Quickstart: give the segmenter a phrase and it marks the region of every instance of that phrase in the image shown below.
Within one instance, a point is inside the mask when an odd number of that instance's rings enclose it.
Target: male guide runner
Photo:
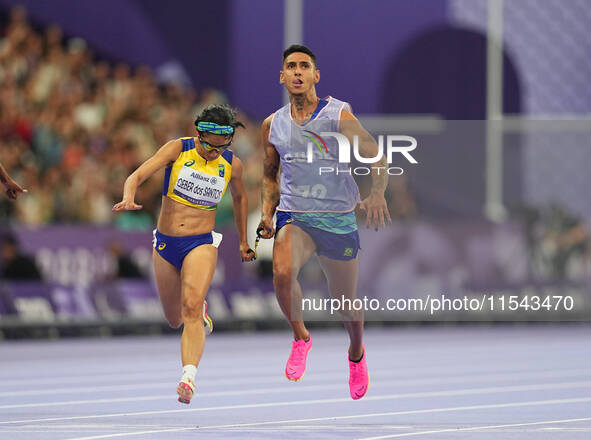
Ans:
[[[390,219],[384,195],[388,177],[374,169],[372,175],[372,187],[369,196],[360,202],[359,191],[347,165],[338,162],[338,142],[332,137],[320,138],[319,132],[339,132],[348,138],[352,146],[354,137],[358,137],[360,154],[364,157],[377,157],[378,149],[376,142],[353,115],[349,104],[332,97],[318,98],[316,88],[320,75],[313,52],[305,46],[292,45],[283,54],[283,67],[280,73],[280,83],[285,85],[289,95],[290,103],[276,111],[262,123],[261,140],[264,150],[263,205],[259,229],[263,238],[275,237],[273,252],[274,287],[279,304],[294,333],[291,353],[287,362],[285,372],[287,379],[297,381],[303,377],[308,353],[313,343],[302,317],[302,292],[297,277],[302,267],[315,252],[327,280],[330,297],[356,299],[359,239],[354,211],[358,203],[367,216],[366,227],[372,225],[376,229]],[[369,381],[363,337],[363,311],[342,310],[343,321],[350,338],[348,354],[350,371],[349,380],[350,396],[359,400],[367,392]],[[318,173],[319,166],[329,166],[340,171],[329,176]],[[309,160],[309,143],[314,139],[318,140],[311,164]],[[383,158],[376,165],[385,166],[387,159]],[[277,215],[275,228],[272,221],[276,210]]]

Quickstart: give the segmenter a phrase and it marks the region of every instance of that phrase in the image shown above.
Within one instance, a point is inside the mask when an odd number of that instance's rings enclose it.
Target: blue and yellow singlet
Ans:
[[[233,153],[227,149],[213,161],[207,161],[197,153],[193,137],[181,138],[182,144],[182,151],[176,160],[166,168],[163,187],[163,195],[185,205],[206,210],[214,210],[224,194],[231,177],[231,173]]]

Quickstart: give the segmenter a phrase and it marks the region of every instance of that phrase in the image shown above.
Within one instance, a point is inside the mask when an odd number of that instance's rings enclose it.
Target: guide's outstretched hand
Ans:
[[[360,203],[360,209],[366,212],[366,227],[373,226],[376,231],[380,227],[385,227],[386,221],[390,224],[391,220],[386,201],[383,195],[372,193]]]

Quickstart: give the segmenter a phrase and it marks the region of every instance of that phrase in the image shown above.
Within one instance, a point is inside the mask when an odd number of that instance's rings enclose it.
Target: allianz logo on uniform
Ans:
[[[209,177],[206,177],[198,173],[192,171],[191,176],[193,178],[207,182],[211,181]],[[211,182],[214,183],[216,182]]]

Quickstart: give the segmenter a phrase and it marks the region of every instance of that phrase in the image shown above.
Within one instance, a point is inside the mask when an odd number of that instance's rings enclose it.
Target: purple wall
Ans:
[[[337,3],[329,0],[305,1],[304,12],[304,41],[317,55],[319,68],[322,76],[317,91],[320,96],[331,95],[350,102],[355,113],[378,113],[379,93],[383,80],[384,72],[390,60],[408,40],[431,27],[446,23],[446,0],[421,0],[407,1],[375,0],[363,3],[356,0],[342,0]]]
[[[231,32],[230,23],[228,19],[230,1],[226,0],[217,0],[213,2],[202,2],[190,1],[170,3],[159,0],[134,0],[138,8],[156,26],[160,38],[167,44],[175,58],[183,65],[196,88],[200,89],[210,87],[226,90],[228,85],[232,61],[227,55]]]
[[[253,116],[259,118],[264,118],[282,105],[282,87],[279,83],[279,72],[281,68],[281,57],[283,49],[283,1],[273,0],[233,0],[231,10],[231,46],[230,50],[231,66],[229,92],[232,104],[243,109]]]
[[[26,6],[32,23],[42,26],[52,23],[58,24],[64,31],[66,37],[77,36],[84,38],[98,55],[114,61],[127,61],[133,65],[146,64],[155,69],[168,63],[177,62],[183,69],[197,89],[212,87],[226,90],[228,82],[230,61],[227,57],[229,42],[228,0],[219,0],[215,3],[177,2],[174,6],[155,0],[107,0],[100,2],[89,0],[56,0],[49,2],[41,2],[33,0],[0,0],[0,5],[7,9],[19,4]]]
[[[18,4],[26,6],[33,21],[39,24],[58,23],[67,35],[84,37],[97,53],[115,60],[126,60],[133,64],[145,63],[155,68],[174,59],[180,61],[197,88],[216,87],[227,92],[232,103],[258,118],[264,117],[282,105],[282,88],[278,82],[283,44],[283,0],[227,0],[206,4],[181,0],[166,4],[155,0],[106,0],[98,3],[92,0],[39,2],[34,0],[0,0],[0,7],[6,8]],[[446,0],[426,0],[404,1],[378,0],[363,4],[355,0],[343,0],[338,3],[326,0],[306,0],[304,4],[304,42],[317,53],[323,77],[317,92],[321,95],[329,94],[351,101],[355,111],[361,113],[375,113],[378,109],[380,85],[389,60],[412,36],[446,20]]]
[[[56,24],[62,27],[66,36],[77,36],[85,38],[95,52],[115,60],[124,60],[134,64],[141,63],[156,67],[172,59],[172,53],[170,49],[163,41],[159,34],[158,30],[136,6],[133,0],[105,0],[98,2],[91,0],[79,0],[75,1],[65,0],[40,1],[32,0],[0,0],[0,5],[6,9],[16,5],[22,5],[26,7],[32,22],[41,25]]]
[[[409,39],[428,28],[444,23],[446,18],[446,0],[422,0],[408,1],[374,0],[364,5],[355,0],[344,0],[337,2],[326,0],[306,0],[304,4],[304,41],[317,55],[322,78],[317,90],[320,96],[330,95],[350,101],[356,113],[376,113],[378,109],[380,88],[385,70],[392,57]],[[230,94],[233,104],[244,109],[254,116],[262,118],[274,111],[282,105],[282,87],[278,82],[282,51],[285,49],[283,41],[283,2],[275,0],[233,0],[232,5],[232,56]]]

